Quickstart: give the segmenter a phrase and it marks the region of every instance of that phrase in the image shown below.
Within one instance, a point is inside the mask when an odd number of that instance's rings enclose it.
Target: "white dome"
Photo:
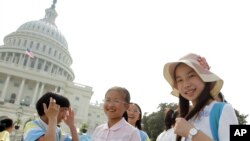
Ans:
[[[63,35],[54,24],[47,21],[43,19],[44,20],[33,21],[27,22],[22,25],[18,28],[16,32],[29,32],[41,34],[48,37],[49,38],[53,39],[61,44],[67,49],[68,45],[66,40],[64,36]]]

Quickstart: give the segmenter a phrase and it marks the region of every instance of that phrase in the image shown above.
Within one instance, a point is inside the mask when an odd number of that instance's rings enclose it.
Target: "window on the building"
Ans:
[[[16,94],[14,93],[12,93],[9,101],[10,103],[14,103],[16,99]]]
[[[14,82],[14,87],[19,87],[19,86],[18,82]]]
[[[27,106],[29,106],[31,102],[31,97],[29,96],[27,96],[21,100],[20,105]]]
[[[44,71],[48,71],[50,64],[48,63],[46,63]]]
[[[36,49],[39,50],[40,43],[37,43]]]
[[[79,97],[75,97],[75,100],[78,101],[79,101],[80,98]]]
[[[53,49],[49,48],[48,54],[51,54],[51,50]]]
[[[58,55],[57,54],[57,51],[55,49],[54,56]]]
[[[27,40],[25,40],[23,44],[24,48],[26,46],[27,42]]]
[[[13,47],[14,45],[15,47],[16,39],[14,39],[13,43]]]
[[[27,57],[27,55],[24,60],[23,65],[26,66],[28,60]]]
[[[28,89],[31,90],[33,89],[33,86],[32,85],[28,85]]]
[[[30,48],[34,47],[33,46],[33,41],[31,41],[30,44]]]
[[[31,60],[30,65],[31,66],[29,67],[34,68],[35,63],[35,59],[31,59],[30,62]]]
[[[43,62],[42,60],[39,60],[38,67],[38,68],[36,69],[41,70]]]
[[[4,52],[2,53],[0,53],[1,59],[2,60],[4,60],[6,53]]]
[[[19,39],[18,44],[19,47],[21,43],[21,39]]]
[[[44,53],[46,49],[46,45],[44,45],[43,47],[43,51]]]

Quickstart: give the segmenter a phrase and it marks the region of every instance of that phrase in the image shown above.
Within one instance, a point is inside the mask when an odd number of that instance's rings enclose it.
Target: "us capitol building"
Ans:
[[[70,68],[73,61],[68,50],[68,45],[66,39],[56,26],[55,21],[57,14],[55,7],[55,0],[51,7],[45,10],[46,13],[44,18],[40,20],[32,21],[27,22],[20,26],[16,31],[11,33],[4,37],[4,44],[0,46],[0,117],[7,116],[18,122],[21,127],[17,130],[21,132],[26,121],[36,118],[38,118],[35,107],[36,101],[45,93],[49,91],[55,92],[63,95],[70,99],[72,109],[75,111],[75,124],[79,129],[83,124],[87,124],[89,132],[93,131],[96,126],[106,121],[106,118],[102,109],[102,105],[97,103],[95,104],[89,104],[93,93],[92,87],[86,85],[78,84],[73,82],[75,77],[73,70]],[[25,52],[27,49],[31,50],[34,56],[28,56]],[[67,132],[67,128],[62,123],[61,127]]]

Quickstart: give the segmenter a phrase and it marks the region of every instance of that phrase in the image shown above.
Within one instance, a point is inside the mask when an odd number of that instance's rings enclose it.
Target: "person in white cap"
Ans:
[[[187,141],[211,141],[215,140],[224,141],[229,141],[230,134],[229,129],[231,124],[238,124],[238,121],[235,112],[233,108],[230,104],[224,104],[220,114],[220,118],[218,120],[218,128],[215,133],[211,125],[211,119],[213,120],[214,116],[211,114],[217,102],[217,101],[213,98],[217,96],[221,89],[223,84],[223,80],[215,74],[210,71],[205,58],[195,54],[188,54],[179,60],[175,62],[166,63],[163,71],[164,77],[171,86],[173,95],[179,97],[179,116],[181,117],[176,118],[176,123],[174,127],[174,131],[177,135],[177,141],[179,141],[184,138]]]

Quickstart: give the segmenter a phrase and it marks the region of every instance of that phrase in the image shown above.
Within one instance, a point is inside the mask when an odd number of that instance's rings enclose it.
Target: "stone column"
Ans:
[[[45,84],[43,82],[42,84],[39,92],[39,95],[38,100],[43,94]]]
[[[39,82],[36,82],[36,84],[33,96],[30,106],[33,107],[35,107],[35,103],[37,99],[38,94]]]
[[[7,75],[7,79],[6,77],[5,83],[3,89],[2,94],[0,98],[0,101],[4,101],[5,97],[7,93],[7,89],[9,84],[10,79],[10,75]]]
[[[25,83],[25,79],[23,78],[21,83],[17,97],[16,101],[15,99],[15,104],[20,105],[20,101],[23,91],[23,90]]]

